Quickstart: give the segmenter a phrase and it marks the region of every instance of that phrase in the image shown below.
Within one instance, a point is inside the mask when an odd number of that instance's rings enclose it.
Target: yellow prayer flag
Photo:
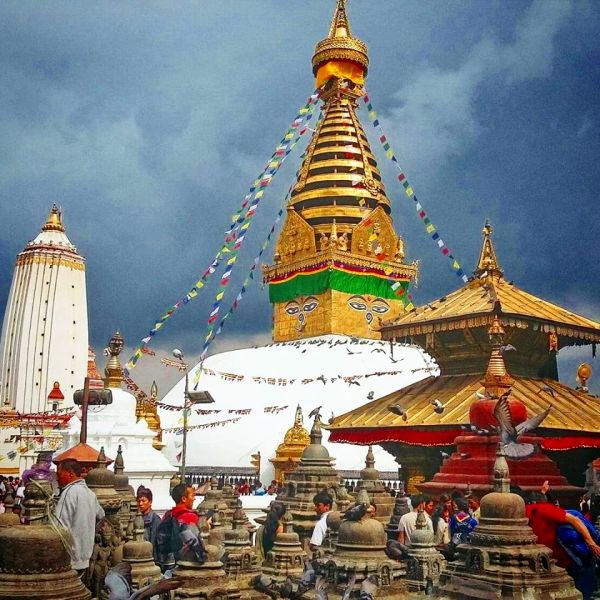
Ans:
[[[426,231],[429,233],[431,233],[435,231],[435,226],[432,224],[430,224],[426,227]]]
[[[219,301],[223,298],[224,294],[224,291],[220,291],[216,296],[216,300]]]
[[[256,193],[255,198],[260,198],[264,195],[264,191],[262,190],[261,190]]]
[[[405,191],[406,195],[410,197],[411,196],[414,194],[413,188],[409,186]]]
[[[459,263],[455,260],[453,263],[453,268],[457,270],[457,269],[461,268],[460,267]]]
[[[388,159],[391,159],[394,155],[394,153],[392,149],[390,147],[390,149],[386,151],[386,155]]]
[[[195,290],[191,290],[188,295],[190,298],[194,298],[196,297],[198,292]],[[199,287],[197,282],[196,287]]]

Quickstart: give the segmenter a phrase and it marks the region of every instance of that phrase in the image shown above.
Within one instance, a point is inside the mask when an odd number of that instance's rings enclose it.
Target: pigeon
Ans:
[[[275,583],[272,578],[266,575],[262,574],[258,575],[251,580],[251,584],[253,588],[257,591],[261,592],[271,598],[279,598],[279,593],[276,587]]]
[[[440,454],[442,458],[442,460],[446,460],[450,455],[447,453],[443,451],[440,451]]]
[[[444,405],[437,399],[433,399],[435,400],[430,400],[430,404],[432,404],[434,408],[434,412],[438,414],[442,414],[444,411]]]
[[[329,584],[325,578],[321,576],[317,576],[315,584],[315,600],[328,600],[328,595],[327,591],[328,591]]]
[[[500,346],[500,351],[503,355],[506,352],[512,351],[516,351],[517,349],[511,344],[505,344],[507,345]]]
[[[314,418],[319,418],[320,420],[320,410],[322,407],[323,406],[318,406],[309,413],[308,417],[309,419]]]
[[[346,510],[343,516],[343,519],[349,521],[360,521],[364,516],[366,514],[369,507],[365,502],[360,504],[356,504]]]
[[[385,552],[388,557],[393,560],[401,561],[407,558],[408,554],[408,547],[395,540],[389,540],[386,545]]]
[[[379,586],[378,583],[378,575],[371,575],[362,582],[360,592],[360,600],[372,600],[376,594]]]
[[[342,600],[349,600],[351,596],[354,586],[357,577],[356,572],[352,572],[348,578],[347,585],[344,591],[342,598]]]
[[[350,355],[360,354],[358,353],[360,352],[354,352],[352,351],[348,348],[346,348],[347,353]]]
[[[550,394],[554,399],[555,397],[555,393],[553,389],[553,388],[548,385],[546,385],[539,389],[537,393],[540,394],[544,392]]]
[[[389,411],[396,415],[401,416],[404,422],[408,421],[408,416],[405,410],[398,404],[392,404],[387,407]]]
[[[301,353],[306,353],[306,348],[302,350]]]
[[[367,395],[367,399],[369,400],[373,400],[375,395],[374,391],[370,391]]]
[[[348,382],[349,385],[356,385],[360,386],[361,385],[360,382],[354,379],[349,379]]]
[[[470,454],[468,453],[463,453],[462,451],[459,455],[461,459],[466,459],[470,457]]]
[[[327,382],[327,380],[324,375],[321,375],[317,377],[316,380],[323,381],[321,382],[325,385]]]
[[[381,348],[375,348],[371,350],[371,353],[379,352],[380,353],[386,353],[384,352],[386,351]]]
[[[534,445],[529,443],[522,444],[518,442],[518,438],[523,434],[531,431],[537,428],[544,420],[548,415],[551,409],[551,405],[548,406],[545,411],[515,426],[513,423],[508,403],[508,394],[504,394],[497,402],[493,413],[500,425],[499,430],[500,437],[503,444],[506,456],[510,458],[517,459],[527,458],[533,454],[535,450]]]
[[[494,399],[498,397],[492,395],[488,392],[487,391],[483,393],[477,391],[476,390],[475,395],[478,400],[489,399]]]

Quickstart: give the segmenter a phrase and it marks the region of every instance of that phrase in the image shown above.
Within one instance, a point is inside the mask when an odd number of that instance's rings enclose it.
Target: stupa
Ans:
[[[117,452],[117,456],[114,463],[115,485],[115,489],[120,496],[122,502],[119,517],[123,530],[126,529],[129,523],[132,511],[134,512],[137,510],[136,503],[136,497],[132,488],[129,484],[129,478],[124,472],[124,463],[122,450],[119,444]]]
[[[344,1],[338,0],[327,36],[316,45],[312,65],[323,103],[323,118],[316,126],[291,194],[284,223],[274,251],[273,264],[263,271],[274,313],[274,343],[267,346],[238,350],[210,356],[202,366],[192,367],[190,377],[216,400],[215,409],[248,410],[235,422],[190,431],[187,441],[189,456],[202,457],[189,464],[197,472],[212,474],[226,471],[234,466],[250,467],[250,456],[258,451],[263,455],[261,478],[265,483],[275,479],[272,459],[291,422],[298,403],[306,413],[321,404],[326,419],[363,404],[371,393],[378,396],[419,380],[438,369],[418,347],[398,343],[391,353],[389,344],[380,343],[380,320],[402,315],[410,284],[418,274],[417,264],[405,262],[404,243],[393,228],[390,205],[375,158],[356,112],[368,66],[367,45],[352,34]],[[350,446],[336,447],[337,468],[357,474],[363,467],[363,452]],[[166,404],[183,406],[184,378],[163,398]],[[374,448],[379,469],[396,472],[396,462],[379,448]],[[224,421],[214,414],[191,413],[190,427]],[[175,434],[164,435],[170,459],[175,464],[179,451]],[[176,427],[177,412],[159,411],[164,428]],[[259,440],[244,433],[253,429],[263,432]],[[245,466],[239,457],[248,457]]]
[[[297,405],[293,426],[285,433],[283,442],[278,445],[274,457],[269,459],[274,468],[274,478],[279,484],[283,483],[288,475],[295,469],[299,462],[303,452],[310,442],[310,437],[308,432],[303,426],[303,418],[301,406]]]
[[[383,396],[337,417],[331,425],[330,441],[381,445],[396,456],[403,469],[410,491],[436,473],[441,461],[440,450],[449,452],[454,441],[470,424],[470,409],[478,393],[484,393],[482,381],[488,368],[491,349],[488,329],[497,318],[505,331],[505,345],[515,349],[505,352],[504,359],[513,380],[511,397],[524,405],[530,415],[538,414],[550,403],[553,409],[538,430],[542,451],[552,451],[552,458],[571,483],[583,484],[583,475],[575,465],[589,462],[599,455],[600,443],[600,405],[583,389],[574,389],[558,381],[557,354],[564,347],[597,344],[600,340],[600,323],[524,291],[503,274],[492,238],[492,226],[486,221],[479,261],[470,281],[457,290],[383,325],[382,334],[383,339],[417,343],[436,359],[442,373]],[[406,412],[406,421],[387,410],[391,404],[399,404]],[[539,392],[547,386],[553,394]]]
[[[229,577],[233,579],[243,596],[250,598],[260,598],[264,597],[257,594],[251,584],[251,580],[261,572],[256,549],[252,544],[246,524],[247,519],[243,511],[241,500],[238,499],[236,508],[233,514],[231,528],[225,531],[224,543],[226,560],[224,564],[225,570]]]
[[[485,397],[478,399],[471,404],[469,421],[474,431],[458,436],[455,441],[457,449],[443,464],[432,480],[420,485],[421,490],[434,497],[438,497],[443,493],[450,494],[454,489],[471,490],[478,498],[493,489],[493,467],[496,456],[496,447],[499,439],[493,428],[499,425],[493,413],[498,397],[505,393],[511,392],[514,381],[506,368],[503,350],[505,332],[497,316],[488,330],[492,349],[487,370],[482,382]],[[556,497],[564,506],[575,506],[584,489],[570,485],[553,461],[539,449],[544,441],[532,431],[519,437],[520,444],[534,444],[535,452],[529,457],[512,460],[507,458],[513,482],[524,490],[537,491],[547,479]],[[514,426],[528,419],[527,409],[522,401],[510,394],[507,399]],[[539,388],[540,404],[542,395],[552,397]]]
[[[85,269],[85,260],[67,237],[59,208],[54,205],[39,235],[18,254],[4,316],[0,341],[0,404],[26,414],[39,413],[72,407],[72,393],[79,387],[85,376],[85,355],[88,344],[88,326]],[[30,428],[21,426],[20,441],[5,435],[0,442],[0,454],[15,457],[10,461],[3,460],[0,473],[8,474],[21,472],[33,464],[39,451],[55,451],[60,448],[61,438],[55,427],[62,425],[40,417]],[[55,398],[55,383],[64,395],[64,400]]]
[[[155,563],[153,557],[153,547],[152,543],[144,540],[144,524],[142,515],[138,511],[135,516],[133,523],[133,539],[125,543],[123,547],[123,561],[131,564],[131,576],[134,588],[138,589],[162,579],[161,570]]]
[[[299,536],[294,530],[293,517],[287,510],[282,519],[284,531],[276,535],[272,550],[268,552],[266,557],[261,567],[262,572],[273,580],[280,583],[284,581],[289,577],[293,578],[301,576],[304,570],[304,561],[307,555],[304,549]]]
[[[25,490],[22,504],[23,516],[27,521],[27,525],[14,524],[9,527],[0,527],[0,600],[90,600],[91,593],[86,589],[75,571],[71,569],[71,560],[63,542],[68,538],[68,533],[61,527],[48,524],[48,502],[52,494],[51,485],[46,481],[30,481]]]
[[[318,561],[318,572],[324,576],[335,588],[338,593],[343,593],[351,576],[356,575],[353,589],[359,591],[363,581],[371,575],[377,575],[379,588],[377,594],[377,598],[405,598],[406,587],[404,582],[401,578],[406,572],[403,564],[389,559],[385,553],[387,537],[383,524],[367,514],[361,520],[342,520],[339,527],[335,550],[331,556]],[[366,496],[365,500],[370,501],[363,489],[362,494]]]
[[[319,518],[314,510],[313,497],[321,490],[331,490],[341,486],[341,480],[333,466],[334,459],[330,456],[326,447],[322,445],[322,434],[320,416],[317,411],[310,434],[311,442],[303,452],[299,465],[288,477],[286,494],[281,499],[286,508],[286,514],[292,515],[294,530],[300,537],[301,543],[306,544],[312,535],[315,524]]]
[[[405,491],[402,481],[399,488],[396,492],[394,505],[391,517],[386,527],[386,531],[389,539],[398,540],[400,518],[411,511],[408,500],[408,497]]]
[[[537,543],[537,539],[528,524],[523,498],[509,492],[510,487],[509,468],[499,443],[494,468],[494,491],[483,497],[480,507],[481,511],[480,521],[472,533],[470,543],[458,546],[458,559],[449,563],[441,578],[441,593],[451,598],[468,599],[523,599],[540,600],[550,598],[565,600],[581,599],[581,595],[574,586],[573,581],[566,571],[556,565],[550,549]]]
[[[112,403],[89,407],[87,419],[87,443],[93,447],[104,446],[106,454],[116,458],[120,445],[127,456],[127,475],[131,486],[135,491],[141,484],[152,490],[154,510],[166,510],[172,506],[169,490],[170,478],[176,470],[159,450],[154,447],[156,433],[150,429],[145,420],[136,418],[137,400],[132,394],[122,389],[122,370],[119,357],[124,343],[120,333],[116,332],[108,344],[108,359],[105,370],[104,386],[112,393]],[[76,445],[80,438],[81,420],[75,415],[63,435],[65,448],[70,448]],[[95,364],[89,369],[95,372]]]
[[[387,524],[391,518],[395,504],[395,500],[385,488],[379,477],[379,472],[375,467],[375,461],[371,445],[369,445],[365,461],[365,467],[361,472],[361,478],[359,484],[359,490],[366,490],[371,501],[376,507],[376,519],[383,523]]]
[[[418,514],[416,524],[416,528],[411,534],[411,542],[408,549],[408,557],[406,561],[406,582],[409,591],[414,592],[425,591],[429,594],[438,587],[440,575],[446,567],[446,561],[442,554],[435,548],[434,535],[433,531],[427,527],[424,511],[420,510]]]

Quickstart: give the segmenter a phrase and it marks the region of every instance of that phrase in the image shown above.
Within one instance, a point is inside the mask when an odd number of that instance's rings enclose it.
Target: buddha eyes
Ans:
[[[298,305],[294,303],[295,304],[288,304],[285,308],[286,313],[290,315],[294,315],[299,313],[300,309]]]
[[[318,302],[316,301],[310,301],[312,302],[307,302],[304,306],[304,311],[306,312],[310,312],[314,310],[318,305]]]
[[[390,307],[384,304],[376,304],[374,305],[373,305],[371,310],[376,313],[382,314],[388,312]]]
[[[349,301],[349,304],[354,310],[363,311],[367,310],[367,305],[363,302],[358,301],[354,300],[355,301]]]

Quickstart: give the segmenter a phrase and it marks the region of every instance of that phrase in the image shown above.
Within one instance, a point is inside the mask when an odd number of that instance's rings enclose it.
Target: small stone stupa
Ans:
[[[123,549],[123,561],[131,564],[131,575],[133,587],[138,589],[156,582],[161,579],[161,569],[154,563],[153,554],[153,547],[152,543],[144,540],[144,525],[143,518],[139,510],[134,517],[133,526],[133,539],[125,543]]]
[[[246,517],[242,507],[242,502],[238,499],[236,508],[232,517],[232,528],[225,531],[224,544],[227,558],[223,565],[227,575],[236,582],[243,596],[251,598],[263,598],[263,595],[257,594],[251,584],[251,580],[260,573],[260,567],[256,550],[250,539],[249,531],[246,527]]]
[[[442,554],[435,548],[434,535],[433,531],[427,527],[424,511],[420,510],[417,517],[416,528],[411,535],[411,541],[408,551],[409,556],[406,562],[406,581],[409,591],[414,592],[425,591],[429,594],[438,587],[440,574],[446,567],[446,561]]]
[[[121,498],[122,504],[119,513],[119,518],[123,531],[126,529],[129,523],[132,511],[136,510],[136,498],[133,490],[129,483],[129,478],[124,472],[124,463],[121,445],[119,445],[116,458],[113,466],[115,475],[115,489]]]
[[[0,527],[0,600],[30,600],[34,599],[55,600],[90,600],[91,594],[85,587],[75,571],[71,569],[71,559],[67,550],[68,532],[56,524],[50,525],[48,519],[48,501],[52,494],[51,485],[46,481],[32,480],[26,485],[22,504],[23,516],[29,525],[13,525],[9,527]]]
[[[304,560],[306,556],[298,534],[294,531],[293,522],[293,518],[287,510],[282,519],[284,531],[280,533],[276,536],[272,550],[268,552],[265,560],[262,565],[262,572],[277,582],[284,582],[288,577],[300,577],[304,570]]]
[[[395,502],[392,514],[386,528],[386,532],[389,539],[396,540],[398,539],[399,529],[399,523],[402,516],[407,513],[411,512],[404,486],[402,479],[399,480],[399,488],[396,493]]]
[[[371,575],[377,575],[379,584],[377,598],[399,599],[405,597],[406,586],[401,578],[405,575],[404,566],[400,563],[389,559],[385,552],[387,537],[383,523],[367,514],[357,521],[344,519],[340,525],[335,550],[332,556],[318,561],[318,570],[336,590],[340,594],[345,593],[346,583],[352,575],[356,575],[353,588],[356,592],[360,590],[362,582]],[[361,489],[358,499],[359,503],[371,503],[365,491]]]
[[[371,501],[376,507],[376,519],[387,525],[393,512],[395,501],[393,497],[385,490],[384,486],[379,477],[379,472],[375,467],[375,460],[371,444],[369,445],[365,461],[365,468],[361,470],[361,478],[359,484],[359,490],[364,489],[368,494]]]
[[[13,510],[15,502],[14,497],[11,491],[6,493],[3,501],[5,510],[4,514],[0,514],[0,527],[9,527],[20,524],[20,519],[19,515],[15,514]]]
[[[483,497],[480,507],[481,515],[479,523],[474,530],[469,543],[458,546],[458,559],[447,564],[447,569],[440,577],[441,593],[447,597],[465,600],[486,599],[543,600],[554,598],[565,600],[580,600],[581,596],[567,572],[556,565],[549,548],[539,544],[528,523],[523,499],[518,495],[509,492],[510,484],[508,464],[499,443],[494,466],[494,491]]]
[[[334,459],[330,456],[326,447],[322,445],[322,435],[320,415],[316,410],[313,425],[310,434],[311,443],[304,450],[298,467],[288,476],[287,493],[282,501],[286,507],[286,514],[292,514],[294,528],[303,544],[307,543],[311,536],[318,517],[314,510],[313,498],[317,492],[324,489],[339,488],[342,481],[333,466]]]

